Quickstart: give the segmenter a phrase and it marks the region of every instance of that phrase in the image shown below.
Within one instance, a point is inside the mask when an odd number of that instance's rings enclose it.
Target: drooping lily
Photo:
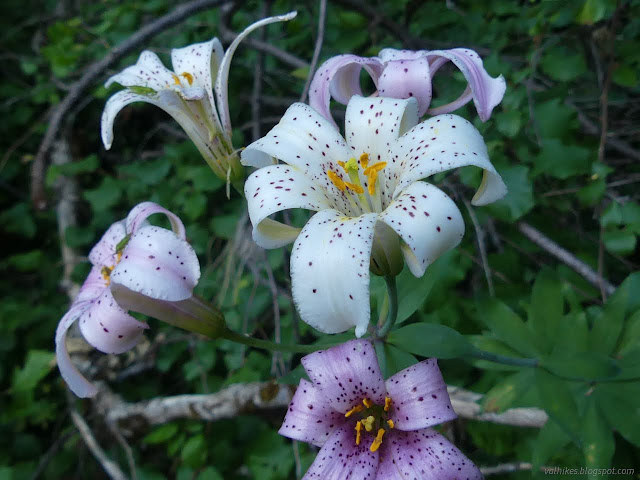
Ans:
[[[444,437],[430,427],[455,419],[456,415],[451,405],[446,386],[435,359],[425,360],[394,375],[384,382],[372,343],[364,340],[353,340],[339,346],[305,356],[302,363],[312,382],[302,379],[291,402],[279,433],[283,436],[322,447],[303,479],[342,480],[348,478],[379,480],[407,479],[424,480],[479,480],[483,478],[477,467]]]
[[[264,137],[248,146],[242,153],[243,164],[260,168],[247,179],[245,190],[254,239],[263,248],[276,248],[295,241],[291,258],[292,287],[294,300],[303,321],[325,333],[339,333],[355,326],[358,338],[366,332],[370,314],[369,291],[369,271],[386,276],[397,275],[403,266],[402,256],[414,275],[420,277],[434,260],[460,242],[464,232],[462,215],[452,200],[438,188],[420,180],[435,174],[470,164],[484,169],[483,181],[473,200],[474,205],[485,205],[506,195],[506,186],[490,162],[485,144],[479,132],[467,121],[455,115],[439,115],[418,124],[418,106],[415,99],[369,98],[354,95],[348,104],[346,114],[346,141],[329,121],[309,106],[300,103],[292,105],[279,123]],[[318,211],[301,230],[270,219],[270,215],[292,207]],[[272,156],[286,163],[273,165]]]
[[[492,78],[484,69],[482,60],[475,51],[464,48],[456,48],[448,50],[417,51],[388,49],[380,50],[378,57],[366,58],[348,54],[334,57],[328,60],[319,68],[314,77],[309,91],[309,104],[333,123],[329,107],[331,96],[340,103],[347,104],[352,95],[362,95],[360,83],[360,72],[363,68],[371,77],[377,89],[375,96],[399,98],[416,98],[420,118],[426,113],[432,115],[453,112],[473,99],[477,111],[481,120],[485,121],[489,118],[494,107],[499,104],[505,93],[506,85],[503,76]],[[448,61],[452,61],[460,70],[469,84],[459,98],[452,102],[435,108],[429,108],[432,97],[432,78],[440,67]]]
[[[196,314],[205,308],[193,296],[193,289],[201,275],[197,257],[193,249],[187,242],[183,223],[175,214],[154,203],[146,202],[134,207],[125,220],[114,223],[90,252],[89,258],[92,268],[77,297],[58,325],[55,341],[58,366],[64,379],[75,394],[80,397],[95,396],[96,388],[82,376],[71,362],[65,343],[67,331],[75,321],[79,322],[80,331],[88,343],[104,353],[113,354],[123,353],[137,344],[148,325],[135,319],[126,310],[132,310],[180,325],[197,323]],[[149,224],[146,219],[157,212],[166,215],[171,223],[172,231]],[[211,318],[200,313],[199,318]]]
[[[143,51],[136,64],[109,78],[105,86],[117,83],[128,88],[113,95],[107,102],[101,119],[101,136],[106,149],[110,149],[113,141],[113,125],[116,116],[123,107],[135,102],[146,102],[160,107],[176,120],[194,143],[210,167],[218,177],[233,183],[244,178],[244,172],[232,143],[232,131],[228,100],[228,81],[230,62],[240,42],[255,29],[275,22],[288,21],[296,16],[296,11],[285,15],[266,18],[254,23],[240,33],[225,53],[217,37],[209,41],[171,50],[171,58],[174,71],[168,70],[154,52]]]

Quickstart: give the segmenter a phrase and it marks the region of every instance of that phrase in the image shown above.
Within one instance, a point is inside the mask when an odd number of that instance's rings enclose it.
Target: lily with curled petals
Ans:
[[[126,311],[132,310],[158,318],[179,326],[186,326],[195,331],[203,331],[212,336],[212,330],[221,329],[221,322],[212,311],[192,294],[200,276],[200,268],[196,254],[187,241],[183,223],[175,214],[154,203],[146,202],[134,207],[125,220],[114,223],[90,252],[89,258],[92,268],[77,297],[58,325],[55,339],[58,366],[64,379],[74,393],[81,398],[95,395],[97,388],[84,378],[71,362],[65,342],[67,331],[78,320],[81,333],[87,342],[104,353],[117,354],[130,350],[137,344],[148,325],[136,319]],[[147,217],[157,213],[165,214],[171,223],[172,231],[148,224]]]
[[[427,480],[479,480],[483,478],[477,467],[444,437],[430,427],[456,418],[443,378],[434,359],[425,360],[394,375],[385,382],[380,371],[373,345],[366,340],[353,340],[337,347],[305,356],[301,361],[311,381],[302,379],[291,402],[279,433],[289,438],[309,443],[322,448],[303,479],[341,480],[345,479],[398,480],[404,479]]]
[[[505,93],[506,85],[503,76],[492,78],[485,70],[481,59],[475,51],[464,48],[456,48],[448,50],[423,50],[417,51],[388,49],[380,50],[378,57],[361,57],[349,54],[336,56],[326,61],[317,71],[310,87],[309,104],[328,119],[333,122],[329,107],[331,98],[346,105],[352,95],[362,95],[360,83],[360,72],[363,68],[372,79],[377,89],[376,96],[399,98],[416,98],[418,105],[418,112],[421,117],[426,113],[432,115],[452,112],[473,100],[480,119],[484,122],[489,118],[494,107],[500,103]],[[435,108],[430,108],[432,96],[432,78],[441,66],[450,60],[463,74],[468,84],[459,98],[452,102]]]
[[[325,333],[340,333],[354,326],[358,338],[367,331],[370,314],[369,289],[370,270],[386,277],[396,276],[403,267],[403,257],[412,273],[419,278],[434,260],[460,242],[464,232],[464,223],[459,209],[445,193],[422,179],[451,169],[471,165],[484,169],[483,181],[472,203],[483,206],[506,195],[506,186],[491,163],[482,137],[468,121],[455,115],[440,115],[418,124],[418,105],[416,99],[368,98],[353,96],[346,107],[345,140],[329,121],[309,106],[299,103],[290,107],[280,122],[264,137],[248,146],[242,153],[242,164],[259,167],[246,181],[245,191],[255,242],[265,248],[278,248],[295,240],[291,260],[292,289],[294,300],[303,321]],[[300,229],[272,220],[269,216],[284,209],[301,208],[318,212]],[[273,164],[272,157],[285,163]]]
[[[241,32],[225,52],[217,38],[170,51],[174,72],[166,68],[156,54],[150,51],[143,51],[136,64],[109,78],[105,86],[117,83],[127,88],[115,94],[108,100],[102,115],[101,126],[102,139],[106,149],[110,149],[113,141],[113,125],[116,115],[126,106],[135,102],[146,102],[160,107],[177,121],[194,143],[210,167],[218,177],[237,185],[244,179],[244,172],[232,143],[232,131],[228,100],[228,81],[230,62],[240,42],[255,29],[275,22],[288,21],[296,16],[296,11],[285,15],[266,18],[254,23]]]

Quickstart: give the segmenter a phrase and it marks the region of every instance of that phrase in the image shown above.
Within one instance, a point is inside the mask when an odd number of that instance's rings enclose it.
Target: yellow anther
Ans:
[[[360,157],[360,165],[361,165],[363,169],[366,169],[368,167],[369,157],[368,153],[363,153]]]
[[[375,193],[375,186],[377,179],[378,175],[378,171],[372,171],[368,176],[368,189],[369,195],[373,196]]]
[[[357,405],[347,412],[345,413],[345,417],[349,418],[352,414],[360,412],[365,409],[364,408],[362,405]]]
[[[111,285],[110,284],[110,276],[112,271],[114,267],[109,267],[105,266],[101,268],[101,273],[105,281],[107,286]]]
[[[345,186],[349,189],[357,193],[357,194],[361,194],[364,193],[364,189],[359,185],[349,182],[344,182]]]
[[[340,191],[344,192],[346,188],[345,182],[334,172],[328,169],[327,174],[327,175],[331,181]]]
[[[362,422],[360,421],[359,420],[356,424],[355,431],[356,429],[356,445],[359,445],[360,443],[361,438]]]
[[[192,85],[194,80],[194,79],[193,75],[187,72],[184,72],[179,75],[183,77],[188,81],[189,85]]]
[[[392,419],[388,419],[387,422],[388,426],[392,429],[394,428],[394,423]]]
[[[375,439],[370,447],[370,451],[373,452],[377,451],[382,443],[383,436],[385,432],[384,428],[380,428],[377,433],[377,435]]]
[[[367,398],[364,398],[362,402],[368,408],[370,408],[373,404],[373,402]]]
[[[389,397],[385,397],[384,411],[387,412],[388,412],[392,402],[392,399]]]
[[[366,431],[368,432],[372,431],[373,427],[373,425],[375,422],[375,417],[371,416],[369,416],[361,421],[364,426]]]
[[[378,162],[374,164],[366,168],[365,168],[364,172],[363,172],[365,176],[368,176],[372,174],[372,172],[376,172],[376,173],[382,170],[386,167],[387,163],[388,162]]]
[[[337,161],[338,165],[341,167],[346,171],[347,171],[346,163],[343,161],[339,161],[341,160]]]
[[[173,78],[175,84],[177,85],[181,85],[181,84],[180,80],[178,76],[174,74],[172,74],[172,78]]]
[[[121,260],[123,253],[122,249],[121,251],[118,251],[117,254],[116,264],[118,264]],[[112,269],[114,268],[113,266]]]

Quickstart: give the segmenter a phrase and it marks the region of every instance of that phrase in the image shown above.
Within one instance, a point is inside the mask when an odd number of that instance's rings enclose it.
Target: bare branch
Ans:
[[[483,475],[486,476],[515,472],[522,471],[530,471],[533,467],[531,463],[523,462],[515,462],[517,463],[500,464],[495,466],[487,467],[481,467],[480,470]]]
[[[151,38],[183,21],[189,17],[204,10],[224,4],[225,0],[194,0],[177,7],[171,12],[144,26],[133,35],[113,49],[101,60],[91,65],[85,72],[79,80],[74,83],[65,97],[55,108],[51,115],[47,130],[41,143],[32,166],[31,175],[32,179],[31,188],[32,200],[36,208],[41,209],[46,208],[46,195],[44,189],[44,177],[46,170],[46,162],[48,154],[57,136],[64,118],[76,102],[80,100],[85,90],[92,86],[104,72],[108,68]]]
[[[586,279],[590,283],[596,288],[600,288],[601,283],[599,274],[585,263],[580,260],[570,252],[563,248],[546,236],[532,226],[524,222],[519,222],[517,225],[519,230],[530,240],[534,243],[560,260]],[[603,278],[602,285],[606,293],[610,295],[615,291],[616,287],[607,280]]]

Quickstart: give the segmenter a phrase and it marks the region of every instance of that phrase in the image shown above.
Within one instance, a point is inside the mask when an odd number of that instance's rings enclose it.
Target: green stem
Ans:
[[[253,347],[269,350],[292,353],[312,353],[332,345],[321,345],[323,346],[313,345],[287,344],[281,344],[246,336],[225,328],[221,334],[220,337],[242,344]]]
[[[480,360],[484,360],[503,364],[524,367],[537,367],[539,363],[537,359],[527,358],[522,358],[510,357],[492,353],[477,349],[475,349],[470,354],[469,352],[468,357]]]
[[[395,276],[385,276],[389,301],[389,309],[386,321],[378,330],[376,335],[378,339],[386,336],[396,322],[398,311],[398,306],[397,289]]]

